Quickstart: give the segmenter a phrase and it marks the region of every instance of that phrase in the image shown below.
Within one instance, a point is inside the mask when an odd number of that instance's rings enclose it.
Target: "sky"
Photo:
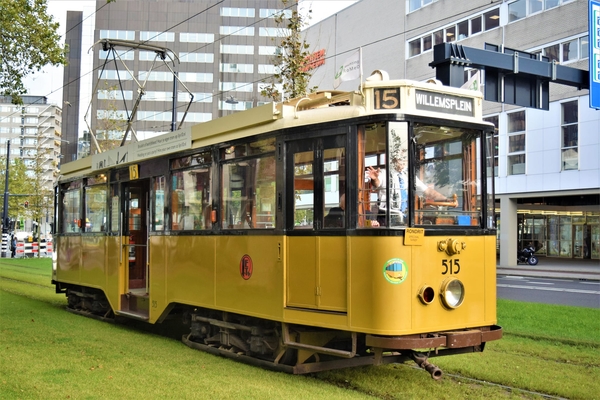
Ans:
[[[24,82],[29,94],[34,95],[39,95],[48,97],[49,103],[61,105],[62,101],[63,71],[63,67],[45,67],[41,71],[26,78]],[[304,15],[308,9],[312,9],[311,18],[308,22],[311,25],[316,23],[355,3],[359,0],[352,1],[340,0],[299,0],[299,11]],[[55,21],[60,23],[59,33],[65,34],[65,28],[66,14],[67,10],[73,10],[84,11],[84,19],[87,12],[92,14],[95,6],[95,0],[48,0],[48,10],[54,17]],[[87,51],[87,48],[82,50]]]
[[[336,0],[300,0],[299,7],[300,12],[304,15],[306,9],[312,9],[312,16],[309,22],[309,26],[316,23],[355,3],[357,0],[352,1]]]

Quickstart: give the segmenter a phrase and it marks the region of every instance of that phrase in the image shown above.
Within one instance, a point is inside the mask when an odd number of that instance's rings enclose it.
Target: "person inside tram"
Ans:
[[[334,207],[329,210],[328,214],[324,218],[324,227],[329,228],[338,228],[336,227],[344,228],[345,199],[345,194],[341,194],[339,202],[339,207]]]
[[[402,224],[406,224],[406,211],[408,207],[408,175],[406,150],[402,150],[401,154],[396,154],[392,156],[390,164],[392,171],[390,175],[392,176],[391,190],[390,213],[392,217],[397,216]],[[371,182],[371,187],[377,192],[378,204],[377,224],[371,223],[371,226],[382,226],[386,225],[386,209],[387,205],[386,200],[387,174],[379,168],[374,168],[370,166],[366,169]],[[435,201],[448,202],[447,197],[427,185],[415,176],[415,182],[416,192],[418,196],[422,196]]]

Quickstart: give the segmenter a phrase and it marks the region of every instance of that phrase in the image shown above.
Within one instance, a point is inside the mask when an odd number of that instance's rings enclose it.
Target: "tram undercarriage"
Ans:
[[[443,373],[438,367],[428,361],[430,357],[483,351],[486,342],[502,338],[502,329],[496,326],[448,332],[391,337],[289,324],[215,310],[195,308],[184,311],[177,307],[183,316],[183,323],[190,326],[190,333],[182,335],[182,342],[192,348],[264,368],[294,374],[301,374],[366,365],[377,365],[406,362],[412,360],[429,373],[433,379],[440,379]],[[102,291],[85,287],[71,287],[66,290],[68,311],[104,321],[115,322],[115,314]]]

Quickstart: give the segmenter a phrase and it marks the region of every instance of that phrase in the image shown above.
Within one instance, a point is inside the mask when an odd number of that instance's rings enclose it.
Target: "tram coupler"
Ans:
[[[423,354],[412,351],[410,354],[410,356],[415,362],[418,366],[424,369],[429,372],[432,378],[436,380],[441,380],[443,373],[443,371],[435,365],[430,363],[427,356]]]

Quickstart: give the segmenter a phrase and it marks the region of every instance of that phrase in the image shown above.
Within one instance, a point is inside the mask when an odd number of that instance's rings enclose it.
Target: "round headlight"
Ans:
[[[445,306],[449,308],[456,308],[461,305],[464,299],[464,286],[460,280],[453,278],[451,278],[443,282],[440,293],[442,301]]]

